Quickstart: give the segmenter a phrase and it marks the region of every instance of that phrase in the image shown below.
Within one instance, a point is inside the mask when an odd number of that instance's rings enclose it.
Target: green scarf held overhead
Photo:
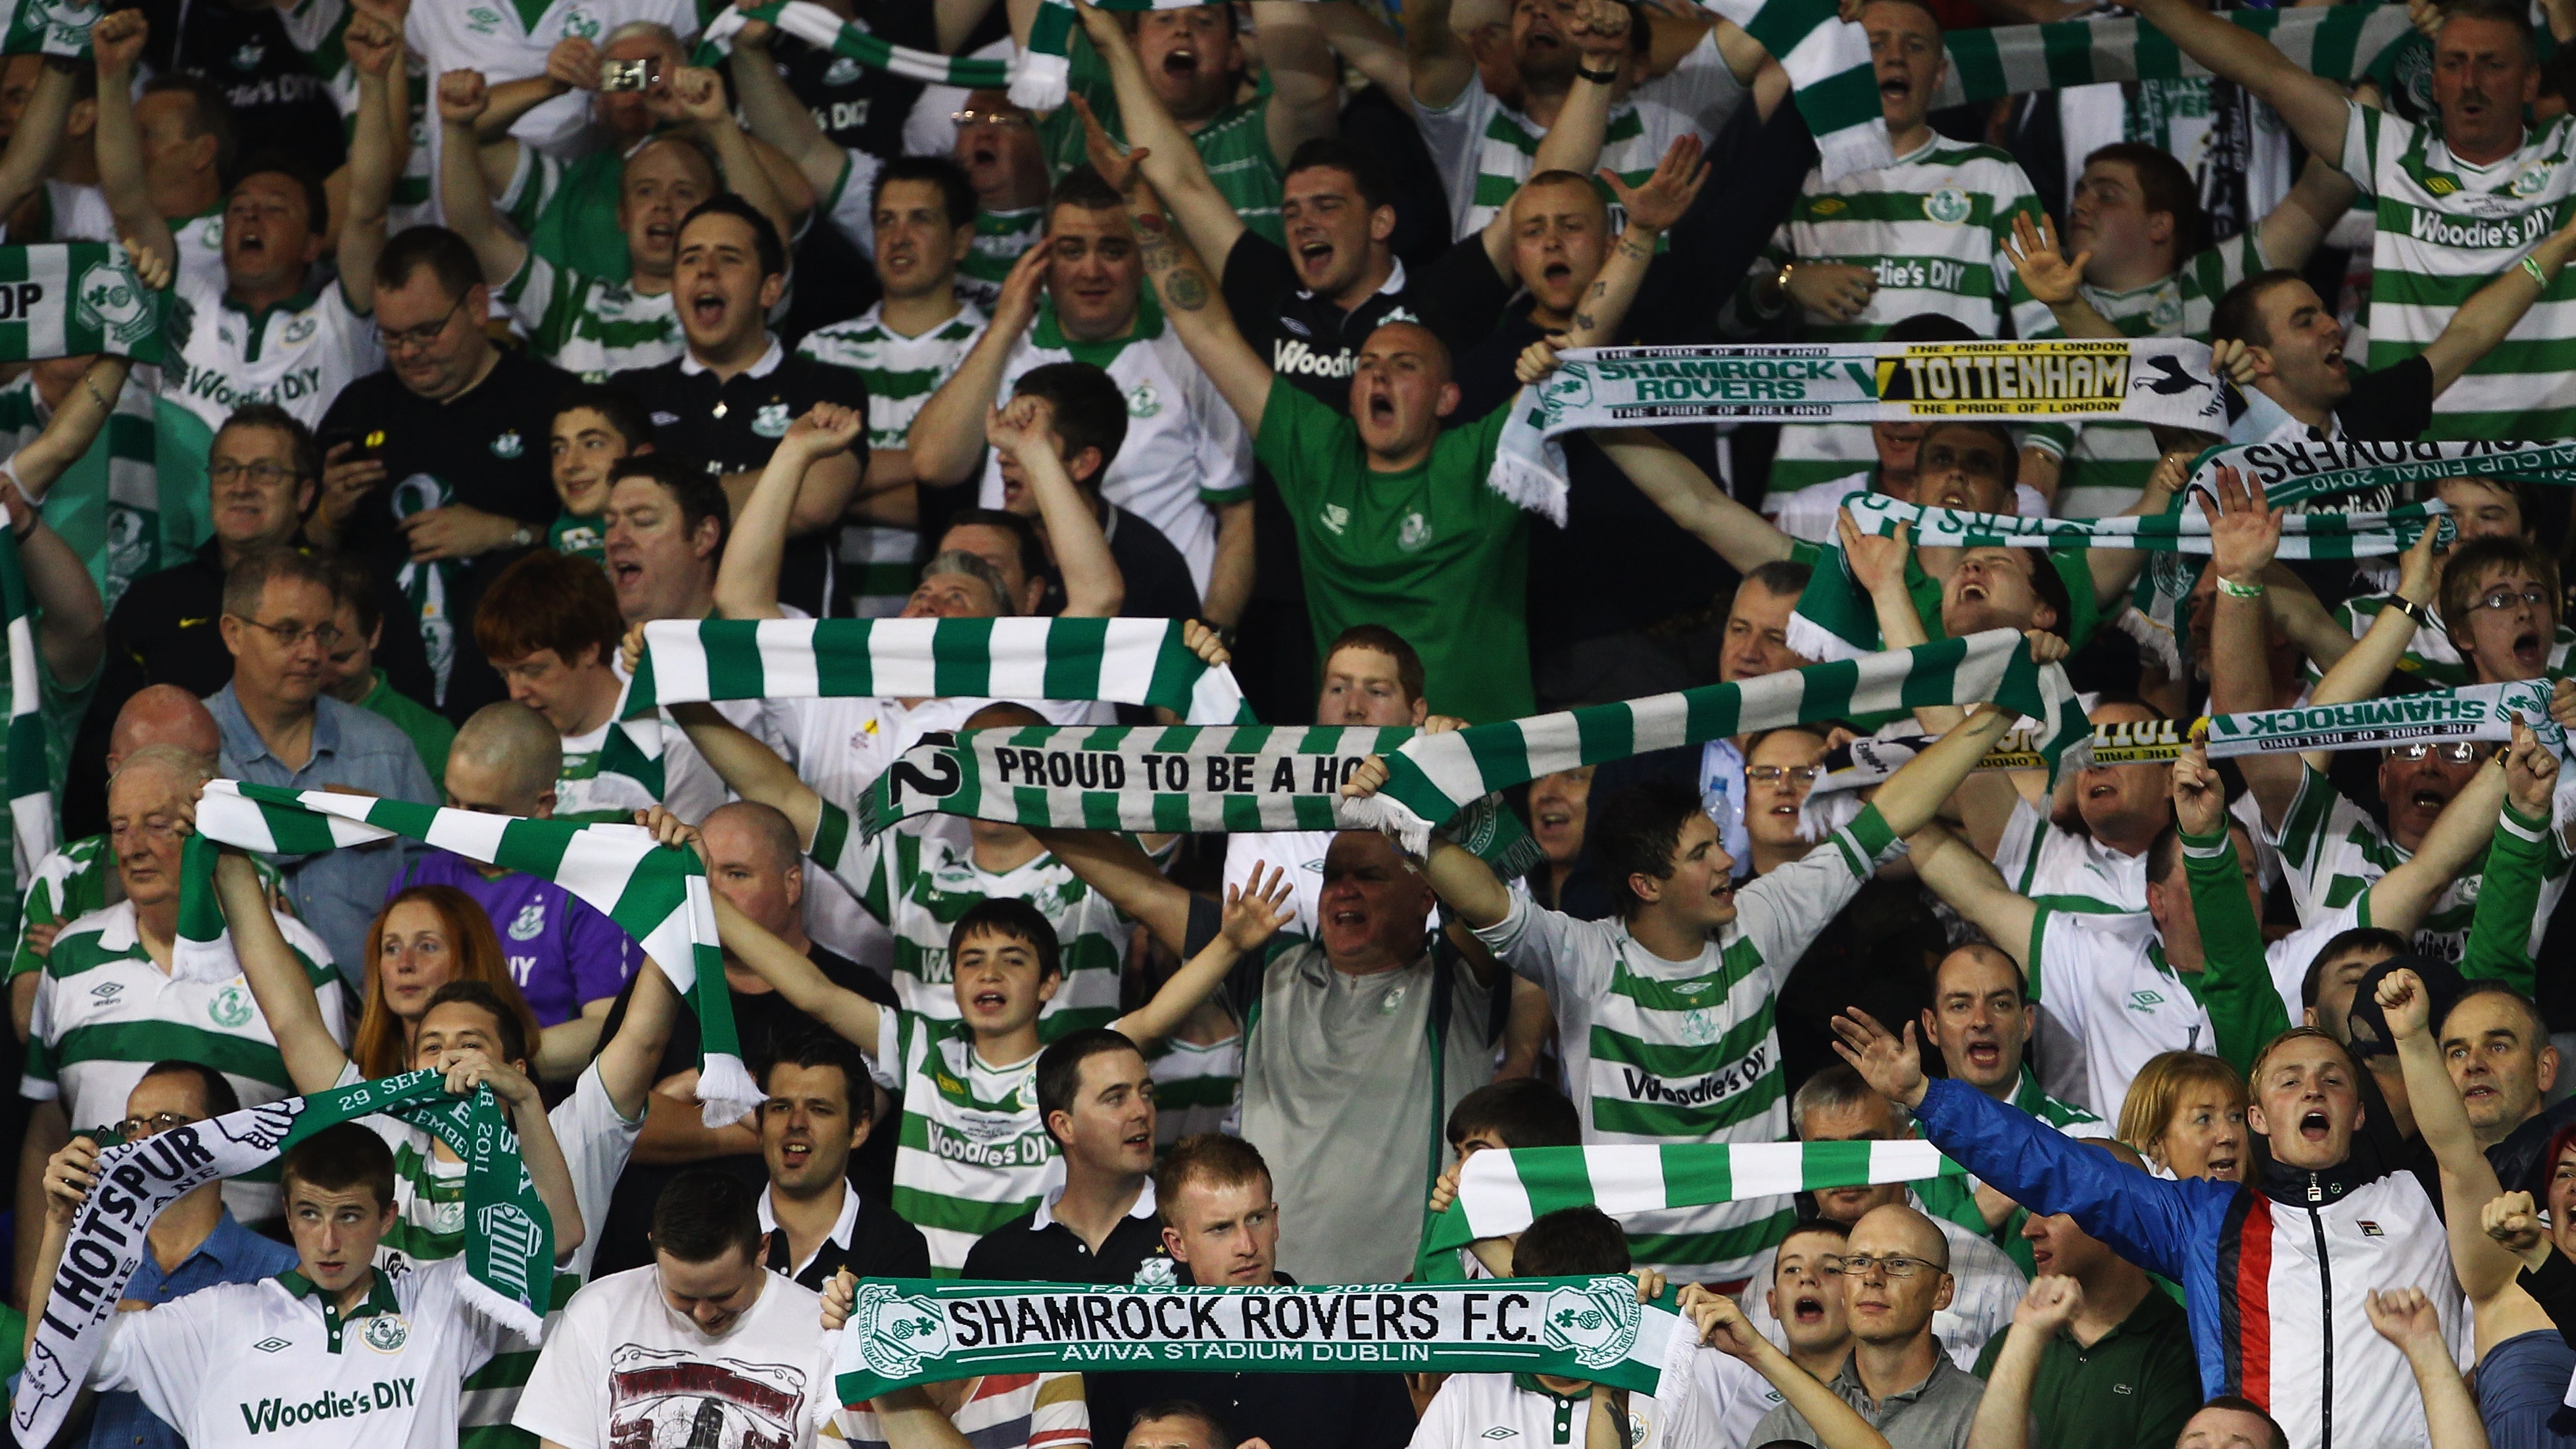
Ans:
[[[327,1128],[376,1114],[389,1114],[438,1136],[463,1158],[467,1236],[463,1296],[495,1322],[531,1339],[539,1335],[552,1294],[555,1232],[520,1156],[519,1141],[487,1083],[468,1097],[449,1096],[440,1072],[421,1070],[249,1108],[123,1144],[110,1132],[88,1133],[107,1145],[97,1161],[95,1185],[77,1214],[12,1407],[13,1427],[21,1444],[46,1444],[67,1416],[98,1349],[98,1337],[143,1258],[149,1226],[162,1210],[194,1188],[270,1165],[297,1143]]]
[[[1549,1212],[1590,1205],[1613,1217],[1858,1186],[1917,1181],[1965,1172],[1928,1142],[1909,1140],[1758,1144],[1686,1144],[1535,1148],[1477,1152],[1460,1169],[1456,1199],[1449,1209],[1431,1217],[1420,1254],[1426,1272],[1457,1273],[1452,1251],[1480,1239],[1515,1235]]]
[[[1183,643],[1183,622],[1145,619],[661,620],[645,625],[645,648],[618,716],[634,722],[662,704],[770,698],[945,697],[1112,702],[1166,708],[1196,724],[1250,723],[1240,688],[1226,667],[1207,665]]]
[[[2132,16],[2096,16],[2038,25],[2005,26],[1948,32],[1946,75],[1932,105],[1941,108],[2088,83],[2202,77],[2210,74],[2150,25]],[[1780,60],[1794,87],[1796,103],[1819,147],[1824,181],[1885,167],[1894,161],[1862,26],[1841,21],[1835,0],[1713,0],[1709,8],[1740,25]],[[2362,79],[2412,33],[2403,6],[2350,5],[2303,9],[2221,11],[2231,22],[2267,37],[2293,64],[2320,76],[2346,83]]]
[[[5,34],[0,34],[0,53],[17,54],[33,53],[86,60],[91,56],[90,30],[107,8],[98,0],[7,0],[9,13]]]
[[[2155,515],[2068,519],[1983,513],[1917,505],[1877,493],[1855,494],[1843,504],[1864,534],[1891,538],[1899,526],[1909,527],[1915,547],[2022,547],[2058,550],[2134,550],[2204,556],[2211,553],[2209,516],[2197,508]],[[2412,546],[2429,524],[2443,543],[2454,533],[2447,505],[2437,501],[2403,505],[2384,513],[2311,513],[2286,516],[2279,558],[2333,559],[2390,556]]]
[[[554,882],[608,916],[638,943],[697,1015],[702,1043],[698,1097],[709,1128],[738,1121],[764,1099],[741,1060],[706,879],[694,851],[662,848],[641,826],[528,819],[321,791],[301,791],[220,779],[206,785],[183,859],[181,904],[171,975],[180,980],[224,980],[239,971],[212,883],[218,843],[260,853],[298,855],[405,836],[477,861]]]
[[[118,246],[93,241],[0,247],[0,362],[23,362],[100,353],[129,357],[140,363],[162,362],[161,322],[168,294],[146,290]]]
[[[701,32],[695,64],[714,67],[731,51],[736,36],[747,20],[762,20],[814,47],[857,62],[864,68],[930,84],[976,89],[1002,89],[1010,84],[1010,66],[1004,62],[956,57],[893,45],[855,21],[845,21],[814,0],[774,0],[746,11],[728,6]]]
[[[898,1279],[860,1283],[841,1338],[835,1376],[840,1402],[853,1407],[901,1387],[994,1374],[1136,1370],[1284,1373],[1412,1372],[1548,1374],[1653,1394],[1669,1362],[1696,1344],[1692,1328],[1668,1296],[1641,1305],[1636,1280],[1623,1274],[1586,1277],[1494,1280],[1460,1285],[1403,1284],[1308,1287],[1105,1287]]]

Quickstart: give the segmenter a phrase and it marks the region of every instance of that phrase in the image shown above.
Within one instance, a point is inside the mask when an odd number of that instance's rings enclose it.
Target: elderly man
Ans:
[[[1948,1244],[1935,1223],[1906,1204],[1892,1203],[1873,1209],[1852,1226],[1842,1263],[1841,1285],[1852,1341],[1851,1355],[1829,1387],[1885,1437],[1892,1449],[1964,1449],[1984,1386],[1957,1364],[1933,1330],[1934,1312],[1950,1303],[1953,1285]],[[1764,1445],[1780,1441],[1822,1446],[1827,1442],[1794,1405],[1783,1404],[1758,1423],[1750,1441]]]
[[[66,925],[53,941],[36,988],[22,1095],[34,1101],[22,1156],[18,1226],[27,1243],[17,1262],[31,1267],[44,1213],[35,1166],[68,1143],[72,1124],[92,1125],[115,1118],[152,1064],[181,1043],[190,1059],[224,1063],[226,1080],[243,1103],[254,1106],[290,1095],[292,1088],[274,1036],[241,975],[219,981],[179,981],[170,974],[179,914],[182,845],[211,762],[172,745],[154,744],[127,755],[109,789],[110,842],[124,899]],[[338,1041],[346,1044],[349,997],[326,946],[303,922],[280,912],[277,920]],[[281,1204],[275,1186],[235,1180],[225,1186],[226,1202],[246,1221],[274,1218]]]
[[[220,768],[227,777],[294,789],[341,788],[390,799],[435,805],[439,797],[408,737],[391,721],[327,695],[322,688],[327,654],[337,641],[337,604],[327,563],[281,546],[245,556],[227,575],[220,632],[234,660],[234,678],[208,701],[222,738]],[[286,897],[354,984],[366,980],[368,929],[407,852],[398,838],[282,859]]]

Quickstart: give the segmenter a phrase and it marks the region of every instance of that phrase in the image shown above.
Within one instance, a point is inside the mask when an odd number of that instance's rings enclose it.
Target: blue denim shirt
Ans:
[[[298,770],[275,757],[247,719],[230,683],[206,701],[222,736],[219,770],[226,777],[298,790],[340,785],[386,798],[435,805],[441,802],[409,737],[390,721],[325,694],[317,699],[309,760]],[[362,990],[366,975],[365,947],[368,931],[406,857],[408,842],[397,839],[277,859],[286,893],[298,917],[320,937],[354,990]]]
[[[204,1242],[174,1270],[165,1274],[153,1254],[146,1252],[123,1297],[154,1306],[212,1286],[257,1282],[297,1267],[297,1251],[251,1232],[225,1211]],[[128,1391],[99,1394],[87,1443],[88,1449],[188,1449],[182,1437],[145,1407],[139,1395]]]

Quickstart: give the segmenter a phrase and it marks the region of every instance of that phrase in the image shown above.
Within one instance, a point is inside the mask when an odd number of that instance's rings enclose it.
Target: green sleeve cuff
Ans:
[[[1860,846],[1865,857],[1875,863],[1888,853],[1897,837],[1873,804],[1864,807],[1847,828]]]
[[[813,841],[806,853],[819,866],[828,872],[837,868],[848,838],[849,816],[846,810],[829,802],[820,802],[819,815]]]
[[[2047,927],[2053,913],[2051,908],[2041,904],[2035,909],[2029,939],[2026,946],[2025,995],[2027,1000],[2035,1003],[2041,999],[2041,988],[2044,977],[2043,954]]]

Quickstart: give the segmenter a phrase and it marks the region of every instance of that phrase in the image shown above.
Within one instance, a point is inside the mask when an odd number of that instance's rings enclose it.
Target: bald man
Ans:
[[[1270,471],[1293,522],[1318,659],[1353,624],[1380,623],[1414,644],[1424,658],[1426,696],[1473,724],[1535,714],[1525,617],[1528,531],[1524,513],[1485,484],[1510,407],[1507,400],[1462,428],[1443,427],[1462,401],[1447,347],[1418,321],[1387,322],[1371,333],[1355,358],[1346,413],[1310,396],[1248,345],[1200,258],[1176,236],[1148,189],[1139,186],[1126,197],[1146,268],[1175,333],[1255,438],[1255,458]]]
[[[682,1012],[673,1025],[632,1163],[618,1183],[603,1230],[594,1275],[653,1261],[643,1235],[659,1192],[679,1168],[704,1162],[734,1174],[765,1197],[768,1175],[757,1127],[738,1124],[708,1130],[684,1087],[697,1075],[699,1039],[695,1015]],[[884,1007],[897,1006],[896,993],[885,977],[813,943],[803,926],[804,859],[795,827],[785,813],[769,805],[743,800],[715,808],[700,823],[700,848],[711,890],[790,947],[808,957],[832,981]],[[725,979],[741,1049],[746,1059],[763,1063],[795,1048],[797,1037],[822,1028],[726,952]],[[881,1196],[890,1190],[896,1133],[872,1133],[852,1159],[852,1175],[863,1193]],[[625,1017],[623,997],[606,1018],[612,1035]]]
[[[389,884],[388,898],[414,885],[450,885],[473,897],[490,917],[512,976],[544,1030],[535,1062],[539,1077],[553,1081],[575,1080],[596,1050],[609,1009],[642,960],[641,948],[606,916],[553,882],[488,866],[430,847]],[[561,751],[560,737],[543,716],[521,704],[504,701],[482,707],[458,730],[447,759],[444,801],[449,808],[537,819],[552,818]]]
[[[28,1037],[37,976],[57,933],[65,923],[123,899],[107,837],[104,833],[71,841],[48,854],[35,868],[22,900],[21,927],[10,953],[8,976],[13,1024],[22,1044]],[[170,745],[205,758],[210,770],[222,744],[216,722],[199,698],[178,685],[158,684],[135,691],[118,712],[110,730],[106,760],[111,776],[125,757],[148,745]]]
[[[1829,1387],[1870,1421],[1895,1449],[1965,1449],[1983,1390],[1981,1381],[1955,1364],[1932,1328],[1933,1314],[1952,1298],[1948,1241],[1931,1219],[1908,1205],[1896,1202],[1869,1211],[1850,1230],[1840,1282],[1853,1343],[1851,1356]],[[1751,1437],[1751,1443],[1791,1442],[1822,1446],[1824,1442],[1798,1411],[1785,1405],[1765,1416]]]

